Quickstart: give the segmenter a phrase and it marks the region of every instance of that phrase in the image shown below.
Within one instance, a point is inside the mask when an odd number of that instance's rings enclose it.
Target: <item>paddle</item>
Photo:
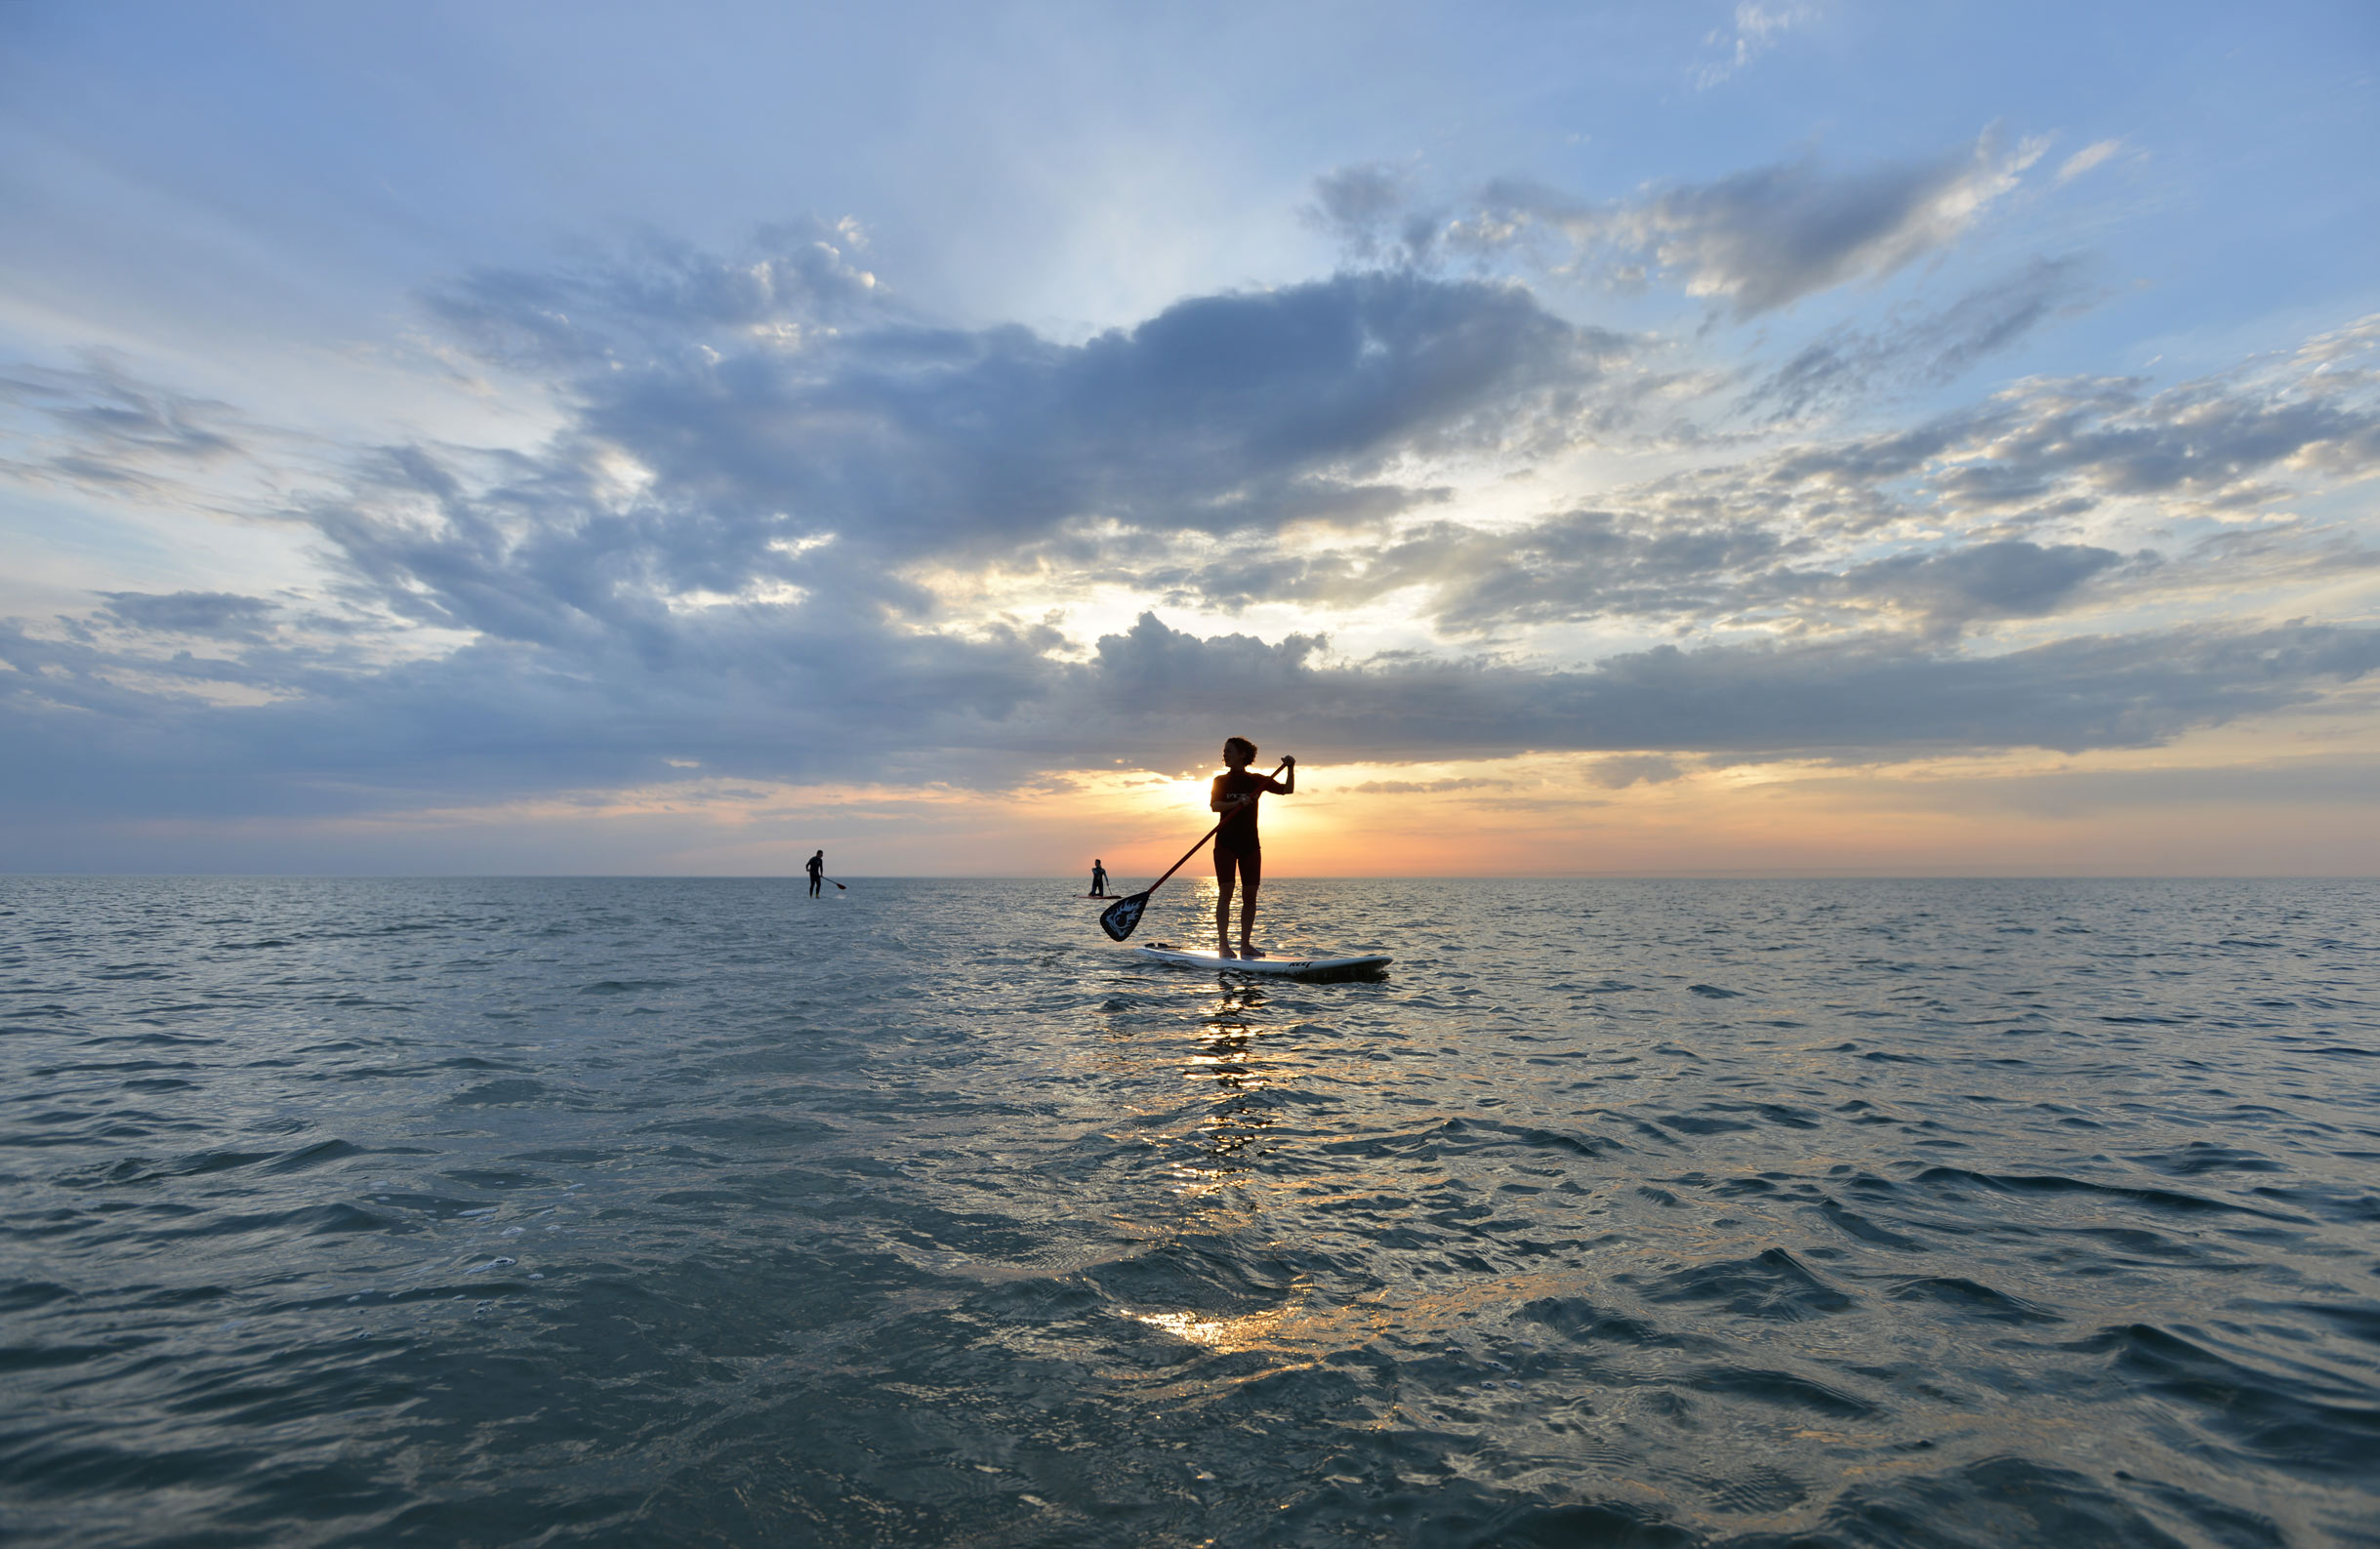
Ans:
[[[822,879],[831,882],[840,890],[846,890],[845,885],[830,877],[824,877],[822,874]]]
[[[1227,817],[1211,830],[1147,889],[1121,899],[1103,912],[1099,917],[1101,928],[1113,941],[1124,942],[1136,927],[1151,895],[1218,832]],[[1289,765],[1286,759],[1272,772],[1275,778]]]

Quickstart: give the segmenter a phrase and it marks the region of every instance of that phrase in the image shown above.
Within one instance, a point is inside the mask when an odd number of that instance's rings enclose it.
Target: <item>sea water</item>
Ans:
[[[2255,1545],[2380,1542],[2380,1018],[2371,883],[2322,881],[1329,882],[1269,882],[1264,932],[1286,946],[1383,950],[1399,960],[1374,982],[1260,983],[1145,964],[1101,937],[1077,882],[863,880],[819,899],[778,880],[0,879],[0,1520],[19,1542],[95,1544],[1116,1545],[1492,1544]],[[1140,937],[1197,941],[1211,893],[1180,882],[1158,896]]]

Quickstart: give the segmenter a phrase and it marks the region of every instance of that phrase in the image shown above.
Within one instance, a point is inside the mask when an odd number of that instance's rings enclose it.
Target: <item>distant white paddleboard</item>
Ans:
[[[1293,977],[1365,972],[1383,968],[1393,960],[1389,956],[1375,954],[1344,955],[1277,953],[1260,957],[1224,956],[1213,950],[1187,949],[1161,943],[1136,948],[1139,957],[1183,967]]]

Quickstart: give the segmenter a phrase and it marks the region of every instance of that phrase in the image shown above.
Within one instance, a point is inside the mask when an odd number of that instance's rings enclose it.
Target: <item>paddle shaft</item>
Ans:
[[[1193,857],[1220,829],[1230,818],[1226,815],[1183,855],[1177,862],[1138,896],[1145,897],[1151,894]],[[1276,778],[1288,764],[1286,759],[1272,772]]]

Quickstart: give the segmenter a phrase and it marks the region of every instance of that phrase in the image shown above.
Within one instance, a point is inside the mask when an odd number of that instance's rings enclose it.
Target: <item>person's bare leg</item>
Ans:
[[[1218,895],[1215,917],[1217,934],[1217,949],[1219,956],[1231,956],[1228,928],[1234,888],[1232,880],[1218,871]]]
[[[1246,877],[1241,910],[1241,948],[1244,954],[1252,955],[1255,951],[1252,938],[1253,924],[1256,917],[1259,880],[1254,876]]]

